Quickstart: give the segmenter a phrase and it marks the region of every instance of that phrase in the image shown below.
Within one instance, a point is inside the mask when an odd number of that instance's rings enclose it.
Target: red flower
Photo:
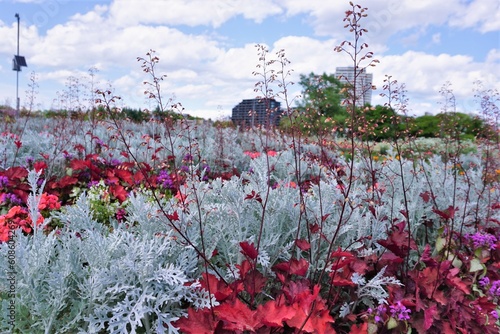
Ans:
[[[32,233],[32,221],[27,209],[20,206],[14,206],[5,214],[0,216],[0,242],[7,242],[9,238],[9,230],[20,228],[26,233]],[[49,195],[47,196],[51,196],[48,201],[49,204],[43,204],[47,207],[52,208],[61,207],[59,202],[54,202],[54,196],[57,201],[57,197],[53,195]],[[44,218],[42,215],[38,214],[36,225],[40,225],[44,222]],[[47,195],[43,193],[42,198],[43,198]]]
[[[40,199],[40,201],[38,207],[39,210],[46,210],[44,209],[56,210],[60,209],[61,205],[61,203],[56,195],[49,194],[45,193],[43,193]]]

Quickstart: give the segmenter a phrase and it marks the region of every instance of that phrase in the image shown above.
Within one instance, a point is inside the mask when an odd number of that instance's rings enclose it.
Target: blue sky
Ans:
[[[21,16],[20,54],[26,57],[28,67],[20,72],[19,93],[22,107],[28,103],[25,93],[33,71],[38,85],[35,103],[42,109],[57,108],[64,105],[88,104],[90,76],[88,70],[95,67],[94,85],[101,88],[111,87],[115,94],[123,97],[118,106],[154,108],[155,104],[145,99],[143,81],[148,79],[136,59],[153,48],[160,59],[157,71],[168,76],[162,83],[163,96],[183,105],[185,112],[207,118],[216,118],[230,115],[232,107],[243,99],[255,97],[254,85],[258,78],[252,75],[258,63],[256,44],[266,44],[271,58],[279,49],[284,49],[293,73],[289,80],[297,83],[300,73],[334,73],[336,67],[350,65],[348,55],[334,52],[334,47],[350,36],[343,26],[344,11],[349,8],[348,1],[302,0],[139,0],[78,1],[60,0],[0,0],[0,103],[15,106],[15,91],[16,73],[10,66],[16,50],[17,27],[16,12]],[[480,79],[484,88],[500,90],[500,5],[498,0],[466,0],[420,1],[369,0],[359,3],[369,9],[364,23],[368,31],[365,41],[380,63],[371,69],[377,89],[373,95],[373,104],[382,104],[387,101],[379,96],[386,74],[406,85],[410,114],[438,113],[441,107],[439,90],[446,82],[450,82],[457,101],[457,110],[472,113],[477,112],[478,106],[474,99],[474,82]],[[64,97],[70,90],[69,81],[79,85],[78,102]],[[290,94],[299,98],[301,87],[293,84]]]

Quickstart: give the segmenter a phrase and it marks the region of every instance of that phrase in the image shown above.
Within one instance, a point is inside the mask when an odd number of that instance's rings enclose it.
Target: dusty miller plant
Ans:
[[[207,307],[216,303],[207,292],[197,287],[196,276],[197,258],[194,251],[179,244],[172,236],[172,232],[157,213],[157,207],[139,194],[131,197],[128,208],[131,221],[115,225],[112,231],[93,220],[88,198],[83,193],[75,204],[55,216],[64,224],[64,231],[44,233],[43,224],[30,235],[16,234],[16,325],[12,329],[4,321],[0,323],[2,331],[53,333],[95,333],[105,329],[107,333],[176,333],[177,329],[170,324],[183,315],[182,303],[189,303],[196,307]],[[0,245],[1,290],[7,291],[7,243]],[[29,200],[30,214],[37,216],[36,207],[40,191],[36,184],[38,174],[31,172],[29,178],[33,191]],[[2,319],[6,319],[8,302],[5,298],[2,302]]]

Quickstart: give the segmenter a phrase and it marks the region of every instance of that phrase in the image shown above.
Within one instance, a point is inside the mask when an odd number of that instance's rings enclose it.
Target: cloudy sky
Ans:
[[[122,97],[121,106],[154,108],[155,104],[145,99],[143,82],[149,79],[137,60],[153,48],[160,59],[157,72],[168,75],[162,83],[163,96],[181,103],[188,114],[214,118],[230,115],[232,107],[243,99],[255,97],[254,87],[259,78],[253,75],[259,63],[256,44],[268,46],[270,59],[274,58],[277,51],[284,49],[293,73],[289,78],[289,82],[297,82],[300,73],[334,73],[336,67],[351,65],[346,54],[333,52],[335,47],[350,36],[342,21],[349,2],[341,0],[107,0],[0,0],[0,103],[15,106],[16,72],[12,70],[12,59],[17,47],[17,12],[20,16],[20,55],[25,56],[28,64],[19,74],[19,94],[22,106],[28,102],[25,96],[32,72],[36,75],[37,88],[36,101],[41,109],[58,108],[71,83],[79,82],[81,103],[89,95],[91,78],[96,88],[112,87],[115,94]],[[380,64],[371,68],[377,89],[373,95],[373,104],[382,104],[387,101],[379,96],[386,74],[407,85],[410,112],[416,115],[440,112],[440,88],[449,81],[456,97],[458,110],[472,113],[479,109],[473,98],[474,81],[481,80],[485,88],[500,89],[500,4],[498,0],[365,0],[359,4],[368,7],[368,16],[364,22],[369,32],[363,36]],[[291,96],[299,95],[301,87],[297,84],[290,87]]]

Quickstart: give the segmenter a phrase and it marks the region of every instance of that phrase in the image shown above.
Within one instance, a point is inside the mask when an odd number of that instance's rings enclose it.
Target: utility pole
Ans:
[[[20,111],[20,110],[19,87],[19,72],[21,71],[21,67],[27,67],[26,61],[24,57],[19,55],[19,50],[20,28],[20,17],[18,13],[16,13],[15,16],[17,19],[17,53],[14,57],[13,62],[13,70],[17,72],[16,75],[16,112],[18,116]]]

